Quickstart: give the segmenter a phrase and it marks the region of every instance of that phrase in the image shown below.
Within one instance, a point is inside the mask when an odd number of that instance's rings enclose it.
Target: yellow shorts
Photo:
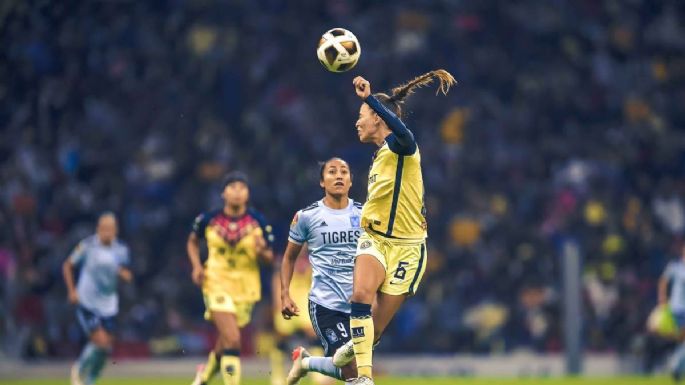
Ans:
[[[380,292],[392,295],[414,295],[420,283],[426,268],[426,253],[425,240],[407,240],[388,238],[366,231],[358,239],[356,255],[368,254],[374,256],[382,265],[386,272],[386,277],[380,288]]]
[[[209,321],[212,320],[212,311],[219,312],[225,312],[234,314],[236,318],[239,327],[241,328],[247,325],[250,321],[254,302],[235,302],[229,294],[218,292],[208,292],[204,291],[203,294],[206,310],[204,314],[204,318]]]

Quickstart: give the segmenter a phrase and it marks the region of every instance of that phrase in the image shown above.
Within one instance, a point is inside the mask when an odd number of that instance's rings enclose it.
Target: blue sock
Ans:
[[[309,371],[313,371],[341,380],[346,380],[342,376],[341,370],[334,365],[332,357],[309,357],[308,365]]]
[[[99,378],[108,358],[108,350],[98,348],[94,354],[95,357],[93,361],[93,364],[90,369],[90,373],[88,373],[88,382],[93,383]]]
[[[79,357],[78,363],[79,371],[79,375],[83,378],[89,374],[93,365],[94,365],[96,358],[96,351],[99,349],[92,343],[87,343],[84,347]]]
[[[669,368],[672,372],[676,372],[681,374],[685,368],[685,343],[681,343],[676,349],[672,355],[669,364]]]

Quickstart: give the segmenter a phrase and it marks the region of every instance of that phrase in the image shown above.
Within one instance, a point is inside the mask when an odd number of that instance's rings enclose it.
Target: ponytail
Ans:
[[[444,69],[438,69],[419,76],[400,86],[396,87],[391,90],[391,95],[381,93],[374,95],[379,101],[401,118],[402,111],[401,106],[406,98],[413,93],[415,89],[429,85],[436,77],[440,83],[435,95],[441,92],[446,96],[451,86],[457,83],[453,76]]]

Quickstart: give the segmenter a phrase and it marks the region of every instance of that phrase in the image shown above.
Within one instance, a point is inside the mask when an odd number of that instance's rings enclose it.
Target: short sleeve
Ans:
[[[250,214],[256,219],[260,226],[262,231],[262,234],[269,248],[272,248],[275,239],[273,233],[273,229],[264,216],[260,213],[256,211],[252,211]]]
[[[80,265],[83,261],[85,258],[86,253],[86,249],[87,249],[85,240],[81,240],[78,244],[73,250],[69,256],[68,258],[70,262],[74,265]]]
[[[289,236],[288,240],[293,243],[301,245],[306,241],[308,237],[308,233],[306,223],[301,211],[295,212],[295,214],[291,223],[289,232]]]
[[[211,215],[208,213],[203,213],[198,215],[193,222],[191,231],[200,239],[204,239],[205,234],[205,230],[208,224],[211,219]]]
[[[670,279],[672,279],[674,275],[675,271],[675,265],[671,262],[669,263],[668,263],[664,271],[662,276],[665,278]]]

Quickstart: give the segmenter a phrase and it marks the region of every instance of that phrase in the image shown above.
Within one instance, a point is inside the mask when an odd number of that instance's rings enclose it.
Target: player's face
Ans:
[[[96,231],[98,237],[100,241],[104,244],[109,244],[116,238],[118,229],[116,219],[111,216],[104,216],[99,219]]]
[[[246,205],[249,199],[249,188],[245,183],[238,181],[226,185],[222,195],[226,204],[230,206],[237,207]]]
[[[320,182],[321,187],[325,190],[327,194],[336,195],[347,195],[352,184],[350,170],[346,162],[338,159],[333,159],[326,163],[323,174],[323,178]]]
[[[379,129],[378,122],[379,117],[375,113],[365,102],[360,106],[359,117],[355,125],[357,129],[357,132],[361,143],[367,143],[374,142],[374,137],[378,130]]]

